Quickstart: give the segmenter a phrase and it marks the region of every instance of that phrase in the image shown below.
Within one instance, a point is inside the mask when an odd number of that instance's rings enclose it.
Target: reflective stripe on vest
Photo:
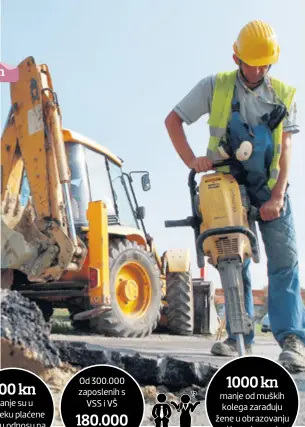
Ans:
[[[217,149],[219,144],[220,139],[225,133],[231,114],[231,106],[237,74],[237,70],[230,72],[223,72],[217,74],[210,116],[208,123],[210,127],[210,137],[207,152],[207,156],[213,161],[223,160]],[[279,175],[279,163],[281,152],[283,125],[283,120],[273,133],[274,149],[274,154],[270,169],[270,177],[268,182],[268,186],[271,190],[276,183]],[[270,80],[273,88],[277,95],[286,106],[288,112],[295,93],[295,88],[285,84],[279,80],[272,77]],[[229,166],[217,168],[218,171],[229,172]]]

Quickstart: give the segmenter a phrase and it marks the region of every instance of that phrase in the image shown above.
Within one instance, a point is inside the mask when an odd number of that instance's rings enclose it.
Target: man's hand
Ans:
[[[280,217],[281,209],[283,208],[284,204],[284,198],[282,197],[274,197],[272,196],[269,200],[262,205],[260,209],[260,215],[262,220],[265,221],[270,221],[276,219]]]
[[[194,170],[198,173],[202,172],[206,172],[210,170],[213,170],[213,164],[211,160],[207,157],[205,156],[203,157],[197,157],[192,160],[189,165],[190,169],[196,169]]]

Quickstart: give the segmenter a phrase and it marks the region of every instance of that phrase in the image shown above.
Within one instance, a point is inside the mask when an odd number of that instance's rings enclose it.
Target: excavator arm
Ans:
[[[61,113],[56,94],[53,89],[52,81],[47,65],[36,65],[34,57],[28,57],[19,64],[19,81],[10,84],[11,107],[1,140],[1,269],[17,269],[26,274],[29,280],[43,282],[57,280],[67,271],[78,271],[82,266],[87,254],[86,246],[76,234],[72,212],[70,185],[70,176],[63,135]],[[25,202],[21,196],[21,189],[28,182],[29,196]]]

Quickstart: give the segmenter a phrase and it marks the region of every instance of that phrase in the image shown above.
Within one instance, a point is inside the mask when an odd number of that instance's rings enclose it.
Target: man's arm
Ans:
[[[183,127],[183,121],[179,115],[175,111],[171,111],[165,120],[165,125],[171,140],[177,152],[185,164],[186,166],[190,168],[193,161],[196,157],[191,148],[187,140]]]
[[[280,168],[279,176],[277,182],[272,191],[272,195],[271,197],[277,200],[283,200],[287,186],[288,182],[289,169],[291,157],[291,148],[292,134],[289,132],[283,132],[282,143],[281,155],[279,164]]]
[[[183,127],[183,121],[178,114],[173,110],[167,117],[165,121],[165,125],[167,129],[172,142],[176,150],[180,157],[188,168],[193,169],[198,173],[202,172],[206,172],[213,169],[213,164],[210,159],[206,156],[196,157],[191,148],[187,140]]]
[[[280,162],[280,171],[277,183],[272,191],[272,198],[279,200],[283,200],[286,189],[288,182],[289,169],[290,165],[291,155],[291,149],[292,135],[300,132],[299,126],[297,123],[297,107],[295,99],[291,104],[288,116],[286,116],[283,122],[282,148]]]
[[[152,417],[155,418],[157,417],[156,411],[158,404],[157,404],[153,406],[152,411]]]
[[[191,125],[204,115],[210,112],[213,93],[213,89],[215,82],[215,76],[208,76],[200,81],[175,107],[169,114],[165,120],[165,125],[171,140],[176,151],[185,164],[189,168],[194,168],[197,172],[206,171],[212,168],[212,164],[207,157],[196,157],[188,142],[184,131],[183,124]]]
[[[279,163],[280,167],[280,171],[279,176],[277,182],[271,192],[271,198],[265,203],[264,203],[260,209],[260,215],[263,221],[270,221],[276,219],[280,217],[281,211],[284,205],[284,197],[287,186],[288,180],[289,170],[291,155],[291,146],[292,134],[289,132],[283,132],[282,143],[282,148],[281,155]]]
[[[168,411],[166,416],[168,417],[166,418],[170,418],[172,413],[169,403],[167,406],[167,411]]]

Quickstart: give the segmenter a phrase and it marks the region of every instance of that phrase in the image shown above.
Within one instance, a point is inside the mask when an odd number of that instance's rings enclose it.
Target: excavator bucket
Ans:
[[[47,65],[37,65],[33,57],[28,57],[19,64],[19,80],[10,84],[11,108],[1,141],[1,229],[1,267],[18,269],[24,273],[30,281],[39,281],[59,280],[65,271],[80,271],[87,253],[86,245],[77,237],[73,219],[69,187],[70,175],[65,149],[60,109],[56,93],[54,92],[50,74]],[[24,201],[22,192],[24,182],[28,183],[27,196]]]
[[[48,256],[48,262],[50,262],[52,256],[56,255],[57,249],[49,243],[48,238],[40,232],[35,224],[35,217],[33,208],[30,199],[25,207],[21,206],[19,196],[17,199],[7,192],[2,202],[1,211],[1,265],[2,271],[5,269],[17,269],[31,275],[35,276],[41,264]],[[40,281],[40,277],[36,278]]]
[[[37,248],[30,246],[22,234],[11,229],[7,226],[1,214],[1,269],[8,268],[19,269],[20,267],[31,259],[37,257]]]

